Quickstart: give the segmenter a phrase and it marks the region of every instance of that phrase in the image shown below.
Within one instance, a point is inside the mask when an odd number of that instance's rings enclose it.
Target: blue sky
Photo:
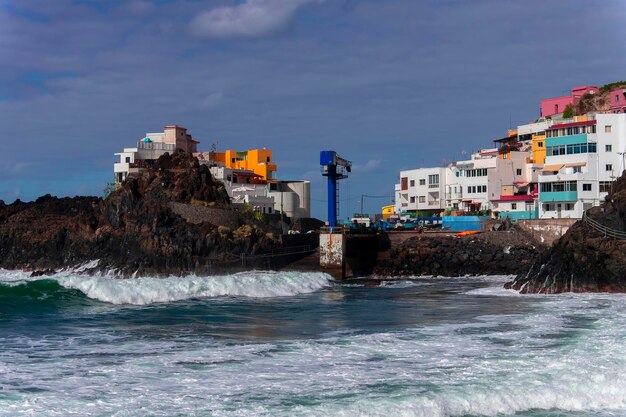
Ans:
[[[99,195],[112,176],[113,153],[169,123],[186,126],[206,151],[216,142],[219,149],[273,148],[281,179],[311,179],[314,216],[325,218],[325,183],[319,171],[319,150],[334,149],[355,164],[352,176],[340,184],[342,217],[358,209],[360,194],[389,195],[389,199],[366,199],[366,210],[373,213],[390,200],[400,169],[442,165],[502,137],[508,127],[536,119],[541,98],[560,95],[575,85],[596,84],[626,79],[624,47],[626,3],[620,0],[587,1],[323,0],[152,0],[0,0],[0,141],[4,157],[0,162],[0,199],[10,202],[17,198],[29,200],[47,192],[58,195]]]

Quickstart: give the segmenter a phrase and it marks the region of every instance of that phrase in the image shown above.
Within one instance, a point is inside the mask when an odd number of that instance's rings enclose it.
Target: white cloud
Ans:
[[[354,165],[354,171],[363,173],[366,172],[371,172],[376,170],[380,168],[381,166],[381,160],[379,159],[370,159],[364,164],[363,165],[357,164]]]
[[[259,37],[272,34],[283,30],[290,22],[297,9],[305,4],[320,0],[246,0],[244,3],[230,7],[221,7],[206,11],[195,17],[191,23],[191,30],[195,35],[211,38]]]
[[[216,93],[212,93],[205,98],[201,103],[201,107],[208,109],[214,109],[218,107],[224,95],[220,92],[214,92]]]

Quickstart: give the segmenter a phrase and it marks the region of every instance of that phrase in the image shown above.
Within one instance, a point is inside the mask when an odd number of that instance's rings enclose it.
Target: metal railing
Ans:
[[[161,142],[140,142],[142,141],[138,142],[138,149],[152,150],[156,150],[173,151],[176,149],[176,145],[174,144],[165,143]]]
[[[583,214],[583,221],[593,229],[603,234],[605,237],[609,237],[622,240],[626,240],[626,232],[610,228],[601,224],[597,221],[589,217],[585,211]]]

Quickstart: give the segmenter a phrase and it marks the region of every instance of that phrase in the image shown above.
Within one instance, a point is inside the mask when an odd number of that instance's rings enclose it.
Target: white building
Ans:
[[[449,172],[446,187],[446,206],[454,210],[470,211],[489,210],[489,174],[496,168],[498,151],[497,149],[485,149],[473,154],[469,160],[458,161],[451,164],[448,168]]]
[[[160,133],[146,133],[145,137],[139,140],[136,147],[132,148],[126,148],[121,152],[114,154],[119,157],[119,162],[114,163],[114,170],[115,182],[119,183],[126,179],[129,174],[139,172],[155,162],[159,157],[166,153],[171,153],[178,149],[191,153],[196,152],[196,147],[199,142],[194,140],[187,132],[186,128],[175,125],[164,126],[164,132]]]
[[[252,171],[228,168],[221,166],[210,166],[211,175],[216,179],[223,182],[228,195],[231,199],[232,204],[238,205],[247,204],[256,211],[267,214],[274,213],[275,201],[273,197],[268,195],[268,185],[264,182],[260,183],[255,181],[260,175],[256,174]]]
[[[274,212],[282,213],[294,220],[301,218],[310,218],[310,182],[302,180],[294,180],[292,181],[280,181],[269,183],[269,190],[268,195],[274,199]]]
[[[609,191],[611,184],[624,171],[624,153],[626,149],[626,114],[598,114],[586,121],[578,122],[570,122],[566,120],[547,129],[545,165],[539,176],[539,218],[581,218],[584,211],[601,203]]]
[[[446,207],[445,194],[447,173],[446,175],[447,168],[439,167],[432,168],[422,168],[410,170],[405,170],[400,172],[400,183],[396,185],[396,213],[407,212],[425,211],[435,213],[442,211]]]

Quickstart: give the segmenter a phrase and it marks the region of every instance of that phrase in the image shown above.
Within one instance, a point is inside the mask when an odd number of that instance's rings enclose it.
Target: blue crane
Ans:
[[[343,179],[348,177],[347,173],[351,172],[352,163],[338,155],[335,151],[320,151],[320,164],[322,167],[322,175],[328,177],[328,217],[329,227],[337,227],[337,180]]]

